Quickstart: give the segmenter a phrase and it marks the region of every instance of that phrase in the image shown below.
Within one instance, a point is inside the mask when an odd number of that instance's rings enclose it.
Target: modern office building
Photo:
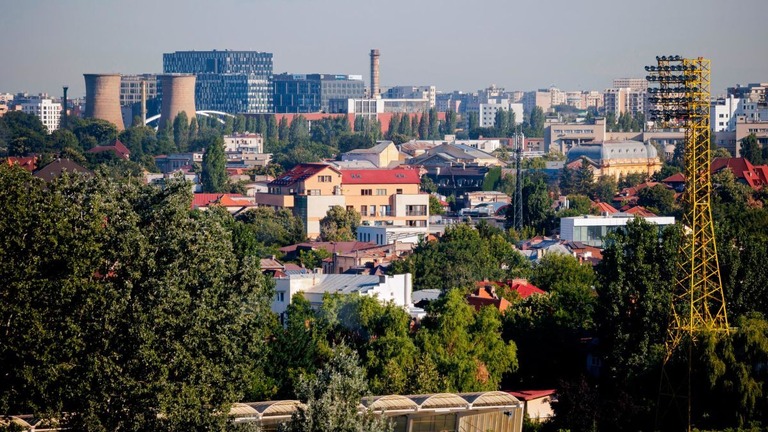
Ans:
[[[434,108],[436,105],[436,96],[437,94],[435,86],[396,86],[388,89],[382,94],[382,98],[391,99],[427,99],[429,102],[429,108]]]
[[[615,214],[604,216],[597,216],[589,215],[573,217],[564,217],[560,219],[560,238],[564,240],[580,242],[590,246],[600,247],[604,247],[603,240],[609,233],[621,227],[624,227],[630,221],[635,219],[635,215],[624,213],[613,213]],[[645,217],[644,220],[650,223],[663,227],[676,223],[674,217]]]
[[[273,76],[274,90],[273,99],[274,113],[301,113],[330,112],[329,100],[334,99],[361,99],[365,93],[365,86],[361,75],[327,74],[289,74],[285,73]]]
[[[270,113],[273,108],[273,89],[272,78],[273,68],[272,53],[252,51],[215,51],[181,51],[163,54],[163,70],[165,74],[174,73],[196,74],[197,78],[195,90],[196,97],[195,101],[196,109],[221,111],[233,114],[242,113]]]

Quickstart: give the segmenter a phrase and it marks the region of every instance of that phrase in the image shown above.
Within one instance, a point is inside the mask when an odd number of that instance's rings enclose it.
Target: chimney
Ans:
[[[370,53],[370,57],[371,61],[370,70],[371,76],[370,81],[371,89],[371,93],[370,97],[376,99],[380,98],[379,79],[379,61],[380,53],[378,49],[372,49]]]
[[[147,83],[144,79],[141,82],[141,116],[142,126],[146,125],[147,113],[147,108],[146,104],[147,98]]]
[[[63,86],[63,91],[62,110],[60,124],[60,128],[66,128],[67,124],[67,108],[68,110],[67,98],[68,86]]]

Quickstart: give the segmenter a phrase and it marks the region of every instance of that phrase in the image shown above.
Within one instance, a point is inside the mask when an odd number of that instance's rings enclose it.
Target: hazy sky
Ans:
[[[612,78],[645,76],[643,66],[654,63],[656,54],[678,54],[691,57],[703,56],[712,59],[712,93],[723,93],[726,87],[738,83],[768,81],[768,0],[462,0],[150,0],[0,0],[0,92],[46,92],[59,95],[63,84],[69,84],[71,98],[84,95],[83,73],[126,73],[162,72],[162,53],[183,50],[254,50],[274,53],[274,72],[362,74],[368,85],[370,48],[381,49],[381,87],[396,85],[436,85],[440,91],[460,90],[473,91],[494,84],[510,90],[529,90],[554,85],[564,90],[601,90],[612,85]]]

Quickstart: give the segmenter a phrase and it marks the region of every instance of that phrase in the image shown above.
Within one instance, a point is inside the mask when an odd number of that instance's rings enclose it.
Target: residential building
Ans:
[[[389,245],[395,243],[406,243],[414,246],[429,234],[429,230],[427,226],[404,226],[382,225],[361,225],[357,227],[356,235],[358,241],[373,242],[380,246]]]
[[[490,154],[467,145],[444,143],[428,149],[422,154],[407,161],[408,165],[422,165],[426,167],[433,166],[451,166],[456,165],[465,166],[469,165],[482,166],[502,166],[503,164],[495,157]]]
[[[513,111],[515,115],[515,124],[518,125],[523,123],[523,103],[516,103],[502,102],[500,103],[483,103],[479,104],[479,127],[494,127],[495,125],[496,113],[501,110],[506,111]]]
[[[49,133],[59,129],[60,123],[62,107],[60,103],[54,101],[46,95],[40,95],[35,97],[31,97],[21,102],[22,111],[28,114],[32,114],[38,117],[46,128]]]
[[[646,91],[648,88],[648,81],[644,78],[617,78],[613,80],[613,88],[628,88],[633,90]]]
[[[533,390],[513,391],[508,393],[524,403],[524,410],[529,420],[538,423],[548,421],[554,417],[554,411],[552,403],[557,401],[556,389],[548,389],[544,390]]]
[[[410,168],[398,168],[394,169],[342,169],[342,194],[347,208],[351,208],[361,213],[361,225],[382,226],[386,225],[423,228],[426,232],[429,222],[429,195],[420,191],[420,185],[421,181],[418,169]]]
[[[192,152],[190,153],[185,153],[165,155],[160,155],[155,157],[155,163],[162,174],[170,173],[178,170],[187,168],[187,169],[191,170],[194,163],[202,164],[204,152]]]
[[[130,152],[126,146],[123,143],[117,139],[116,139],[105,145],[98,145],[88,150],[86,153],[94,154],[99,153],[112,152],[115,157],[126,160],[129,160],[130,156]]]
[[[215,206],[224,208],[230,213],[235,215],[252,208],[257,207],[253,198],[237,194],[215,193],[195,193],[191,205],[191,209],[207,210],[209,208]]]
[[[552,96],[549,90],[545,89],[541,89],[535,91],[525,92],[522,101],[525,114],[526,113],[530,113],[534,107],[540,107],[545,113],[551,111],[552,107]]]
[[[603,94],[604,110],[606,115],[613,114],[617,120],[623,114],[628,114],[634,116],[638,114],[645,114],[645,111],[647,94],[645,90],[640,90],[627,87],[622,88],[616,88],[606,89]]]
[[[587,215],[575,217],[565,217],[560,219],[560,239],[579,242],[589,245],[602,248],[604,245],[603,240],[606,235],[620,227],[626,226],[628,222],[635,219],[636,215],[624,213],[613,213],[615,214],[599,216]],[[674,217],[645,217],[644,221],[663,227],[676,223]]]
[[[768,165],[755,166],[749,161],[742,157],[737,158],[714,158],[711,165],[711,171],[713,174],[721,171],[725,169],[730,169],[737,181],[750,187],[755,191],[763,189],[768,183]]]
[[[220,111],[232,114],[243,113],[270,113],[273,108],[273,86],[272,82],[273,66],[272,53],[252,51],[181,51],[163,54],[163,72],[167,74],[177,73],[196,74],[195,95],[195,105],[198,110],[209,110]]]
[[[250,153],[263,153],[263,138],[261,134],[255,133],[244,133],[234,133],[231,135],[223,135],[225,152],[235,152],[240,151]]]
[[[395,166],[401,164],[405,159],[403,154],[401,154],[396,145],[391,141],[378,141],[376,145],[370,148],[364,149],[357,149],[341,154],[341,161],[367,161],[371,163],[373,167],[380,168],[386,168]]]
[[[629,140],[625,141],[607,141],[600,143],[583,144],[571,148],[567,153],[567,165],[571,168],[578,168],[582,161],[586,161],[593,170],[595,179],[601,176],[611,176],[618,180],[621,177],[631,174],[642,174],[648,177],[661,169],[662,164],[655,147],[649,143]]]
[[[334,294],[349,295],[356,294],[376,298],[382,303],[387,303],[391,302],[395,305],[404,308],[412,307],[412,278],[410,273],[403,274],[375,276],[340,274],[294,274],[283,277],[275,278],[275,296],[272,301],[271,310],[283,320],[286,318],[286,311],[294,296],[300,293],[308,300],[313,307],[318,308],[322,305],[323,297],[327,294]]]
[[[385,99],[416,99],[421,100],[425,99],[428,100],[428,108],[434,108],[436,105],[436,100],[437,92],[435,86],[396,86],[390,88],[380,95]]]
[[[750,83],[745,86],[738,84],[734,87],[729,87],[727,90],[727,95],[740,99],[745,99],[753,102],[762,103],[767,103],[766,93],[768,92],[768,83]]]

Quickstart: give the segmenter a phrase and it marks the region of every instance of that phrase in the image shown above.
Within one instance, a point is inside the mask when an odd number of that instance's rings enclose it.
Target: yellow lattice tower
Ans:
[[[679,250],[678,266],[672,301],[672,312],[673,320],[669,328],[664,363],[669,361],[683,340],[688,342],[689,372],[688,381],[688,427],[691,423],[690,348],[700,334],[713,332],[727,334],[729,330],[724,296],[719,268],[710,200],[712,189],[710,170],[711,165],[710,124],[709,100],[710,96],[710,60],[701,58],[688,59],[677,56],[657,56],[657,65],[646,67],[650,74],[647,78],[651,84],[658,85],[649,87],[649,102],[655,106],[649,112],[652,120],[658,121],[662,126],[685,127],[685,190],[683,196],[684,213],[683,218],[683,236]]]

